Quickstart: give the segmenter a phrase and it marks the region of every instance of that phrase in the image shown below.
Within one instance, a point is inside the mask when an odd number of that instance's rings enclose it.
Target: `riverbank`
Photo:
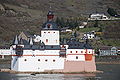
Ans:
[[[97,71],[99,70],[92,72],[57,72],[53,71],[49,70],[51,71],[39,72],[23,72],[15,71],[8,69],[0,69],[0,72],[6,72],[16,74],[80,74],[93,73],[93,74],[96,73],[94,74],[99,73],[103,73],[103,71]]]
[[[96,56],[95,60],[96,62],[96,64],[120,64],[120,56]]]

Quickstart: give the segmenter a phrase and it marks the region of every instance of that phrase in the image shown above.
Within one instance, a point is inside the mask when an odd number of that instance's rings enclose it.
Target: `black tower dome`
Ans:
[[[56,23],[53,21],[54,15],[52,11],[49,11],[47,15],[47,22],[43,24],[42,29],[47,30],[59,30],[59,29]]]

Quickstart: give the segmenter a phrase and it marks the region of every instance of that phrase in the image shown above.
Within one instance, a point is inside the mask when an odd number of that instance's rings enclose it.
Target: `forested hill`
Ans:
[[[85,14],[89,14],[98,12],[99,13],[106,13],[106,12],[109,7],[113,8],[119,12],[120,12],[120,0],[0,0],[1,3],[7,3],[15,5],[22,7],[33,9],[40,10],[44,12],[48,11],[50,6],[50,4],[53,10],[54,11],[58,14],[65,15],[72,15],[70,16],[74,15],[77,16],[75,15]]]
[[[117,11],[118,14],[120,14],[120,0],[0,0],[0,45],[6,45],[10,43],[15,35],[20,33],[22,31],[26,31],[31,33],[32,34],[39,34],[40,32],[41,25],[45,22],[47,13],[50,9],[50,5],[51,5],[51,9],[54,11],[56,16],[61,17],[65,17],[63,18],[70,17],[87,17],[90,15],[88,14],[97,13],[104,13],[109,16],[108,12],[107,14],[107,9],[110,8],[112,8]]]

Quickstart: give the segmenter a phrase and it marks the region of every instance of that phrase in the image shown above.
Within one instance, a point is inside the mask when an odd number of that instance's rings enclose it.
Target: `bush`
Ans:
[[[107,12],[108,12],[109,15],[113,16],[117,15],[117,12],[112,8],[108,8]]]

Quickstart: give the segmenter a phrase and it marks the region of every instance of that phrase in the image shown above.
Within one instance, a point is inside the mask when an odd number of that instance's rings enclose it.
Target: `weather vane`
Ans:
[[[49,0],[49,5],[50,11],[52,7],[51,8],[51,4],[52,0]]]

